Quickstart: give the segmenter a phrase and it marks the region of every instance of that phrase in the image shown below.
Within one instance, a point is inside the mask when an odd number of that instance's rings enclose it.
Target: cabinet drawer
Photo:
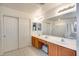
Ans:
[[[38,40],[44,44],[47,44],[47,41],[46,41],[40,39]]]

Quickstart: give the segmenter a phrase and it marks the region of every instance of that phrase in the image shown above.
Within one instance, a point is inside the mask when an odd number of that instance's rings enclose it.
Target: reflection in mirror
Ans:
[[[32,28],[33,30],[34,31],[38,30],[36,28],[37,26],[36,25],[38,24],[34,23],[33,24]]]
[[[50,24],[51,23],[43,22],[43,35],[50,35]]]
[[[43,34],[45,35],[49,35],[61,37],[67,38],[76,39],[76,30],[77,32],[76,28],[77,30],[76,26],[77,28],[77,23],[75,15],[74,17],[69,17],[68,15],[68,18],[66,14],[66,17],[64,16],[59,17],[55,18],[48,19],[43,21]]]
[[[41,31],[41,23],[37,23],[38,25],[38,31]]]

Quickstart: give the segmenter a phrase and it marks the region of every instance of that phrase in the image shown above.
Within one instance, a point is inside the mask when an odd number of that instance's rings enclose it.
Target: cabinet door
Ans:
[[[48,51],[48,55],[51,56],[76,56],[76,51],[63,47],[52,43],[51,45],[49,42]]]
[[[35,38],[35,47],[38,48],[39,48],[39,43],[37,38]]]
[[[35,46],[35,39],[32,35],[32,45]]]
[[[49,43],[48,48],[48,55],[51,56],[57,56],[57,45]]]
[[[38,48],[38,39],[36,37],[32,37],[32,45],[37,48]]]
[[[38,40],[41,40],[37,38],[32,36],[32,45],[37,48],[41,48],[42,47],[42,43]]]
[[[60,48],[62,48],[61,51],[61,56],[76,56],[76,51],[63,47]]]
[[[35,46],[36,48],[40,48],[40,43],[38,38],[35,38]]]

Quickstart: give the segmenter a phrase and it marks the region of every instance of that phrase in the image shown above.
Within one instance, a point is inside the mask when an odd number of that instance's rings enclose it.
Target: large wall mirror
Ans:
[[[62,15],[54,18],[50,18],[43,21],[43,35],[49,35],[61,37],[69,38],[74,39],[75,38],[76,39],[77,23],[76,19],[75,15],[76,17],[75,13],[67,13],[69,14]]]

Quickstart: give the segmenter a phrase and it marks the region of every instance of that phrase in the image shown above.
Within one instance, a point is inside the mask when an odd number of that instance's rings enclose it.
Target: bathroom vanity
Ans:
[[[46,53],[50,56],[76,56],[76,41],[73,39],[69,39],[63,38],[63,39],[60,37],[50,36],[42,35],[40,36],[36,35],[32,35],[32,43],[33,47],[38,48],[36,49],[41,49],[43,45],[47,45],[48,49],[48,53]]]
[[[71,6],[66,8],[69,9],[61,12],[60,13],[61,9],[58,13],[58,10],[55,15],[52,16],[51,14],[49,15],[48,16],[50,17],[47,17],[41,21],[41,26],[38,26],[36,28],[38,29],[36,31],[32,30],[32,44],[35,48],[42,49],[43,45],[47,46],[47,52],[48,50],[47,54],[50,56],[76,56],[76,49],[77,51],[76,46],[77,32],[77,22],[76,18],[75,5],[73,5],[71,9]],[[38,31],[39,27],[41,28],[40,32],[39,29]],[[63,8],[62,8],[63,10],[65,9]],[[33,27],[34,29],[34,26],[32,26]],[[49,16],[51,15],[51,17]],[[37,23],[39,23],[38,21]],[[36,35],[33,35],[34,34]]]

